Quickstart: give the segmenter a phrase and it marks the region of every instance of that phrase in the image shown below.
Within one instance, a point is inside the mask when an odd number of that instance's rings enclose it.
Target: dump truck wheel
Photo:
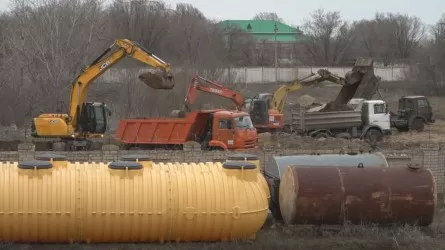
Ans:
[[[314,136],[315,139],[326,138],[330,137],[329,136],[326,132],[319,132],[321,133],[316,133]]]
[[[418,118],[414,120],[411,126],[412,129],[417,132],[422,132],[424,130],[424,126],[425,124],[422,119],[421,119]]]
[[[383,138],[383,133],[380,131],[376,129],[370,129],[366,134],[365,138],[372,143],[374,143],[382,140]]]

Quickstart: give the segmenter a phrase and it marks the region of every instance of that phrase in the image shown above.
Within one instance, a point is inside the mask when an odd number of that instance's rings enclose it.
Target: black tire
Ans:
[[[417,132],[422,132],[424,129],[425,124],[423,120],[419,118],[417,118],[412,122],[411,129]]]
[[[224,149],[220,147],[210,147],[210,151],[224,151]]]
[[[350,133],[340,133],[336,135],[336,138],[345,139],[351,139],[352,137]]]
[[[316,139],[324,138],[328,138],[330,136],[325,132],[318,132],[320,133],[316,133],[313,137]]]
[[[369,130],[368,130],[365,136],[365,139],[372,143],[378,142],[382,140],[383,138],[383,133],[380,131],[376,129],[371,129]]]

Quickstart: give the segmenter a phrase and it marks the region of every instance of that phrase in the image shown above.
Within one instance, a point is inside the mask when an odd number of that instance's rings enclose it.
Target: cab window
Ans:
[[[220,120],[219,123],[219,128],[222,129],[232,129],[232,124],[231,120]]]
[[[385,104],[375,104],[374,107],[374,114],[382,114],[386,113],[386,111]]]

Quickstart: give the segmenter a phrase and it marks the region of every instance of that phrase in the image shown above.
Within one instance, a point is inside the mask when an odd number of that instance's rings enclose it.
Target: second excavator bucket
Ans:
[[[336,103],[341,104],[345,104],[352,98],[358,98],[371,99],[376,92],[379,86],[380,80],[374,73],[373,60],[372,58],[358,58],[352,70],[346,74],[346,80],[345,84],[342,88],[335,101]]]
[[[171,73],[168,73],[164,71],[158,71],[154,72],[147,72],[140,75],[139,74],[139,79],[143,82],[150,87],[154,89],[173,89],[175,82],[174,78]]]

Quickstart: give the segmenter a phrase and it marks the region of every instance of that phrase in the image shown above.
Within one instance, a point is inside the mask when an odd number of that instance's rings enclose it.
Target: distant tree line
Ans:
[[[115,86],[100,84],[93,86],[89,97],[110,103],[117,115],[135,115],[164,114],[181,106],[184,98],[185,88],[193,71],[204,72],[209,76],[221,74],[220,70],[230,66],[273,65],[273,60],[252,37],[233,35],[232,39],[228,39],[214,21],[190,4],[178,4],[174,9],[163,2],[138,0],[134,1],[114,0],[107,6],[104,0],[10,0],[10,9],[0,14],[0,124],[25,125],[41,111],[49,112],[66,111],[71,84],[79,72],[118,38],[134,40],[177,68],[186,69],[176,80],[179,87],[173,92],[154,91],[137,82],[137,76],[130,74],[122,76],[122,84]],[[351,22],[344,21],[339,12],[326,12],[321,9],[313,12],[301,28],[308,39],[302,48],[306,65],[342,66],[349,60],[357,56],[370,56],[383,59],[387,65],[401,60],[413,64],[421,64],[413,72],[439,89],[442,83],[445,66],[442,30],[429,28],[417,17],[388,13],[377,13],[374,19]],[[256,15],[254,19],[282,20],[277,14],[264,12]],[[122,62],[125,67],[131,67],[131,62]]]

